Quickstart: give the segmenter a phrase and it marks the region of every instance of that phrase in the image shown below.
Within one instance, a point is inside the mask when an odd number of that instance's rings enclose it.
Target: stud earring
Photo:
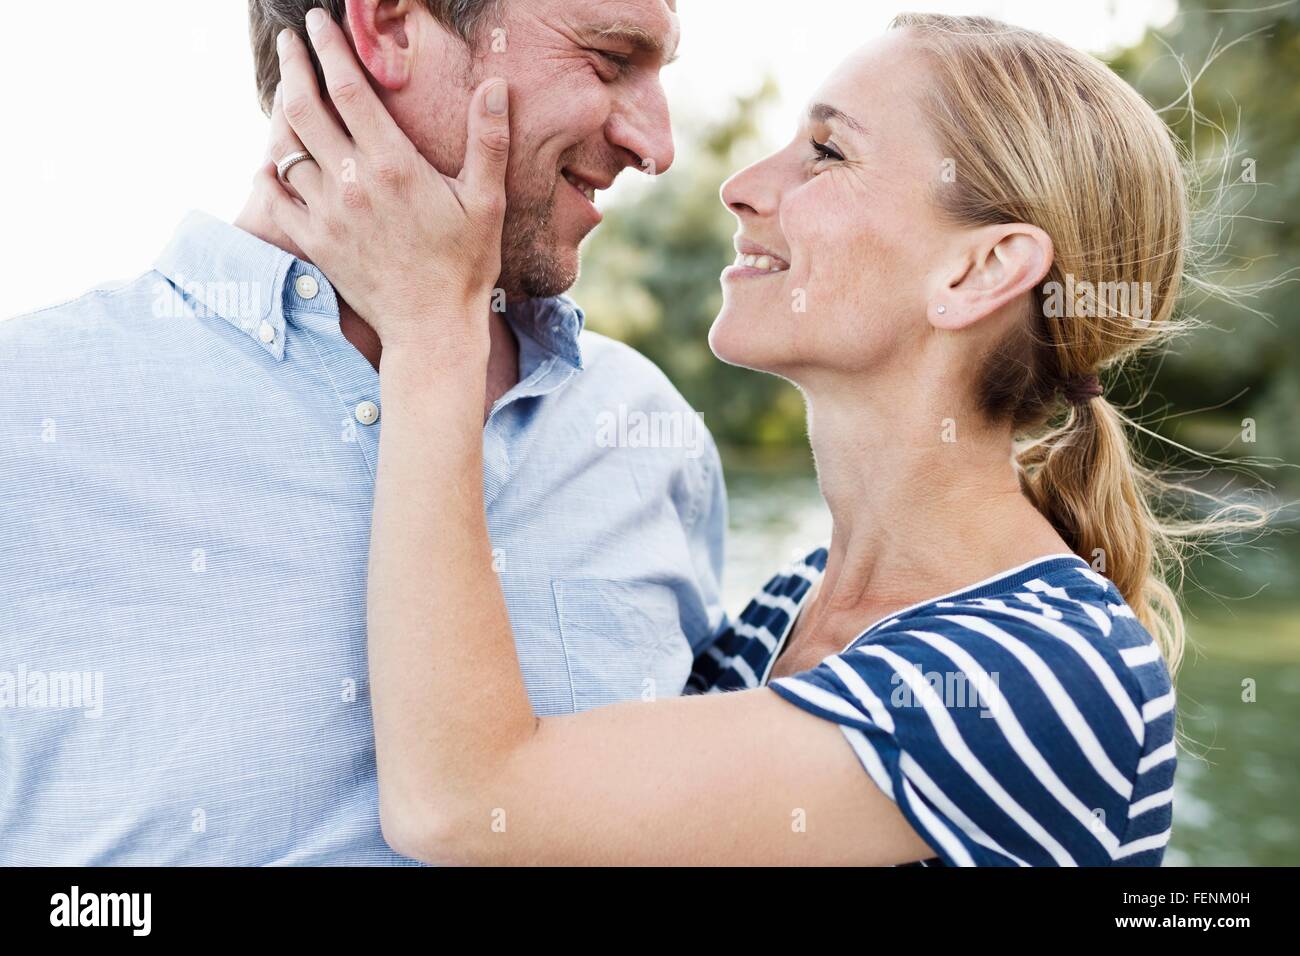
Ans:
[[[946,306],[940,305],[936,309],[937,313],[941,315],[946,314]]]

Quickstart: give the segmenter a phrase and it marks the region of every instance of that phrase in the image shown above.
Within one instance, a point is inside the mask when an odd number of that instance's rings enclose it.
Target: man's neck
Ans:
[[[490,352],[485,393],[485,420],[496,402],[519,381],[519,347],[513,331],[502,313],[489,310]],[[339,296],[340,331],[347,341],[378,371],[381,363],[382,345],[376,331]],[[307,263],[311,260],[279,229],[261,215],[251,199],[235,221],[235,226]]]

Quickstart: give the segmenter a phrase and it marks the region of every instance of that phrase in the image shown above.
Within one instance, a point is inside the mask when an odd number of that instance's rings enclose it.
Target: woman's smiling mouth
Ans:
[[[781,272],[789,269],[789,264],[780,259],[768,255],[738,254],[734,267],[761,272]]]
[[[788,262],[764,248],[746,240],[740,240],[736,242],[737,254],[735,262],[724,271],[723,278],[736,278],[761,276],[788,271],[791,266]]]

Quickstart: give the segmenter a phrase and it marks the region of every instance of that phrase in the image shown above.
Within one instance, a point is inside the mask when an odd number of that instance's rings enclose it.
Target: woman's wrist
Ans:
[[[429,409],[443,409],[449,412],[463,405],[474,412],[481,419],[490,345],[485,334],[483,342],[410,339],[391,344],[384,343],[379,366],[381,392],[386,405],[396,398],[407,399]]]
[[[491,308],[491,293],[450,295],[444,290],[431,289],[420,295],[411,294],[399,305],[379,309],[379,313],[392,321],[384,322],[380,336],[384,352],[399,350],[412,355],[424,354],[426,362],[435,363],[446,360],[455,370],[466,359],[472,360],[481,354],[485,362],[490,343],[488,316]],[[423,303],[413,310],[410,302]]]
[[[380,375],[401,365],[403,372],[423,370],[442,379],[448,377],[466,377],[475,373],[485,373],[491,346],[488,322],[479,313],[487,310],[465,306],[456,309],[464,318],[458,316],[452,321],[446,308],[438,308],[438,316],[428,318],[418,325],[413,323],[401,336],[381,336],[382,349]],[[453,333],[449,328],[462,330]],[[472,311],[476,314],[472,317],[467,314]]]

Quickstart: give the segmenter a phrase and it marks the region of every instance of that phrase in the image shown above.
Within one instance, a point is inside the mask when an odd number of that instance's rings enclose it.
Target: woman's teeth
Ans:
[[[756,255],[738,254],[734,266],[757,269],[762,271],[775,272],[787,271],[789,267],[788,263],[768,255]]]
[[[566,171],[562,173],[567,182],[584,194],[589,201],[594,203],[596,195],[596,189],[590,185],[576,178]]]

